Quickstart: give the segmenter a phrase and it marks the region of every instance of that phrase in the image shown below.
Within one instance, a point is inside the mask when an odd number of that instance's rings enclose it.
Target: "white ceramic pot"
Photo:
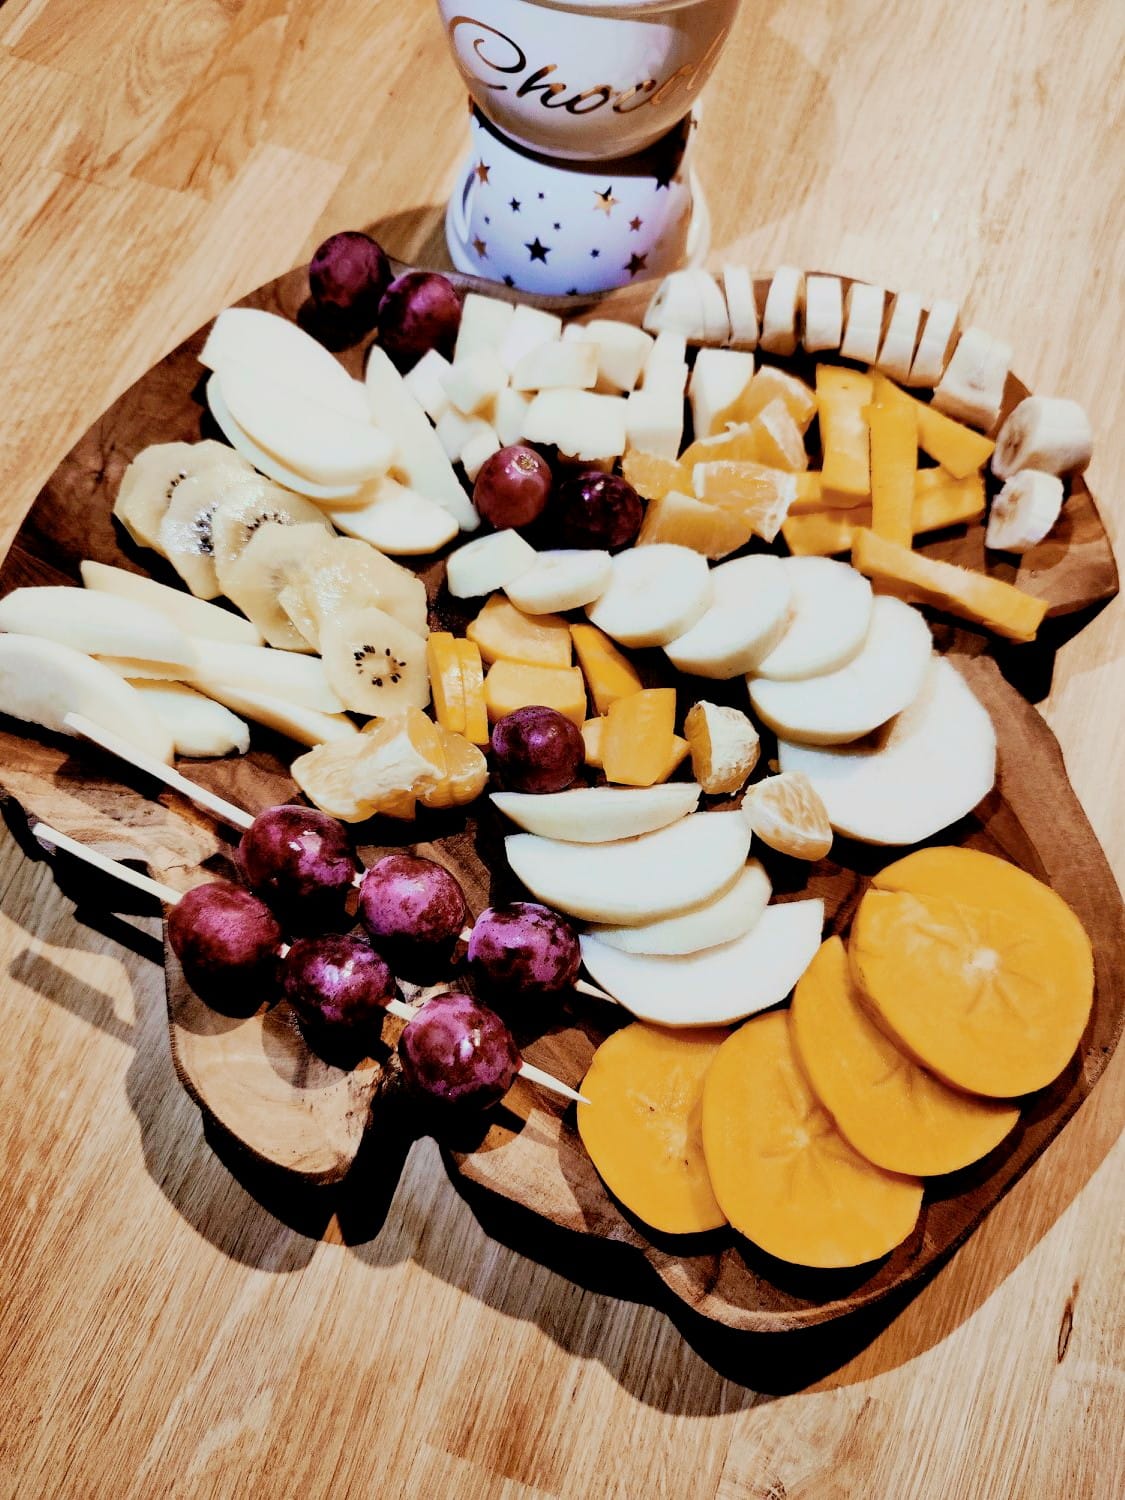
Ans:
[[[454,58],[477,106],[504,133],[531,151],[572,160],[613,159],[642,150],[667,134],[689,111],[716,63],[740,0],[437,0]]]

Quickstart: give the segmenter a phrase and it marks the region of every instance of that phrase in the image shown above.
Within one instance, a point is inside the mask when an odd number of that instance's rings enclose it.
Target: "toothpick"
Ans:
[[[252,815],[205,788],[193,782],[174,769],[113,734],[82,715],[68,713],[62,722],[77,734],[102,748],[215,814],[230,826],[246,829],[255,821]]]

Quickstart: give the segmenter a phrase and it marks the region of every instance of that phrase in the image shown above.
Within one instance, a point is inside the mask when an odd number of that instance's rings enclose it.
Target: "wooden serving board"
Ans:
[[[1065,1124],[1104,1069],[1125,1021],[1125,911],[1111,873],[1067,779],[1059,748],[1042,718],[1005,678],[982,635],[946,623],[936,633],[994,719],[1001,749],[998,786],[972,816],[933,841],[963,843],[1003,855],[1051,884],[1074,907],[1092,937],[1096,956],[1096,997],[1091,1020],[1072,1065],[1052,1087],[1029,1100],[1017,1130],[986,1160],[951,1178],[930,1181],[920,1222],[911,1239],[883,1261],[848,1273],[806,1272],[774,1261],[728,1232],[681,1244],[663,1240],[632,1220],[602,1186],[560,1101],[520,1082],[472,1141],[445,1141],[447,1167],[465,1182],[575,1232],[631,1247],[669,1292],[700,1314],[737,1329],[771,1333],[837,1318],[915,1280],[953,1251]],[[172,1051],[179,1077],[210,1120],[260,1161],[308,1183],[341,1183],[365,1141],[419,1127],[417,1118],[400,1110],[389,1053],[345,1072],[311,1054],[284,1003],[238,1022],[217,1015],[195,997],[165,950]],[[147,444],[216,435],[202,399],[201,330],[158,364],[107,411],[66,457],[40,493],[0,571],[0,594],[20,585],[78,581],[78,563],[88,557],[176,581],[159,557],[133,548],[110,520],[111,504],[125,466]],[[171,793],[163,793],[85,743],[30,733],[0,716],[0,797],[119,858],[137,858],[177,890],[230,870],[232,835]],[[923,552],[989,571],[1049,600],[1051,616],[1075,615],[1110,599],[1118,587],[1112,551],[1092,496],[1080,480],[1052,537],[1015,563],[984,554],[982,524],[953,528],[929,541]],[[359,830],[360,852],[368,861],[390,846],[412,845],[457,873],[473,910],[519,893],[504,860],[499,816],[484,801],[466,812],[423,814],[416,825],[377,823]],[[902,851],[880,851],[837,839],[831,858],[811,868],[764,851],[778,900],[812,893],[825,898],[829,930],[845,931],[870,874]],[[255,728],[251,753],[240,760],[183,763],[185,773],[252,811],[292,798],[291,744]],[[624,1020],[620,1010],[576,998],[576,1003],[519,1038],[529,1059],[577,1085],[599,1041]],[[260,289],[244,302],[306,322],[307,279],[302,268]],[[439,558],[424,569],[434,623],[462,630],[468,616],[440,589],[445,567]],[[639,286],[604,298],[597,312],[639,322],[652,288]],[[1001,662],[1017,674],[1050,667],[1050,626],[1040,644],[1006,650]],[[641,664],[654,680],[675,680],[661,657]],[[351,373],[361,374],[364,354],[357,347],[339,353]],[[503,289],[455,276],[457,284],[503,297]],[[1013,377],[1006,394],[1005,412],[1027,391]],[[529,299],[580,315],[581,304]],[[712,698],[730,685],[706,684]],[[782,363],[807,375],[800,360]]]

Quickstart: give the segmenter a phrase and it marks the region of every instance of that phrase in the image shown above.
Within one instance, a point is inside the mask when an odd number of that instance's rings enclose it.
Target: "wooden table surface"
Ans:
[[[1116,1497],[1125,1493],[1122,1259],[1124,1055],[1118,1056],[1088,1105],[957,1256],[904,1310],[802,1344],[719,1340],[635,1301],[602,1261],[578,1263],[573,1246],[533,1246],[552,1268],[492,1239],[449,1184],[430,1143],[416,1146],[393,1196],[342,1222],[322,1202],[275,1204],[261,1183],[250,1194],[212,1152],[170,1066],[153,923],[79,909],[5,836],[0,858],[0,1493],[19,1497],[312,1496],[887,1498]],[[303,259],[328,231],[366,225],[398,255],[440,263],[440,209],[465,140],[465,110],[433,4],[361,0],[10,0],[0,8],[0,547],[5,546],[44,477],[113,397],[221,306]],[[1098,438],[1091,480],[1111,530],[1123,534],[1125,450],[1120,401],[1125,229],[1121,100],[1125,11],[1117,0],[945,0],[893,6],[868,0],[747,1],[709,93],[699,152],[721,256],[822,267],[961,300],[974,320],[1009,339],[1028,384],[1085,402]],[[1073,780],[1120,878],[1125,868],[1120,756],[1125,737],[1125,608],[1118,601],[1063,649],[1043,708],[1062,741]],[[488,1227],[519,1245],[519,1224]]]

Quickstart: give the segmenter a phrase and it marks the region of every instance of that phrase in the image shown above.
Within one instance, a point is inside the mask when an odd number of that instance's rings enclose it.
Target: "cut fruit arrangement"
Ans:
[[[624,1206],[657,1231],[680,1234],[731,1226],[773,1256],[813,1267],[855,1266],[886,1254],[915,1228],[926,1177],[955,1170],[989,1153],[1017,1124],[1018,1096],[1047,1086],[1075,1053],[1093,1001],[1090,945],[1070,910],[1044,886],[1005,862],[959,848],[930,849],[887,866],[860,902],[848,943],[824,936],[825,904],[791,874],[828,856],[836,835],[894,847],[923,842],[971,812],[995,785],[998,755],[993,723],[956,667],[936,653],[923,605],[1017,643],[1034,640],[1048,605],[1012,583],[917,552],[916,539],[987,518],[987,547],[1022,554],[1044,541],[1090,457],[1090,426],[1074,402],[1028,396],[1001,419],[1011,351],[940,304],[782,267],[760,300],[746,270],[676,272],[653,296],[642,328],[601,316],[582,323],[454,287],[434,272],[391,273],[377,246],[358,262],[349,235],[320,247],[309,273],[314,307],[355,345],[378,323],[361,382],[295,322],[248,307],[220,313],[202,349],[207,406],[226,441],[164,442],[135,454],[112,507],[131,543],[163,559],[185,587],[88,559],[78,587],[19,588],[0,600],[0,707],[53,733],[81,733],[199,797],[161,763],[246,754],[255,723],[297,742],[291,777],[312,805],[263,813],[243,840],[245,886],[204,885],[174,906],[169,938],[193,987],[218,1009],[286,998],[313,1050],[374,1052],[387,1009],[406,1020],[397,1069],[416,1094],[458,1109],[497,1102],[522,1068],[507,1020],[535,1030],[537,1004],[583,993],[633,1016],[601,1045],[584,1080],[576,1125],[601,1178]],[[425,818],[477,803],[504,828],[507,866],[529,896],[471,915],[451,873],[412,854],[389,855],[360,877],[343,823]],[[338,857],[313,862],[299,921],[285,830],[302,819]],[[394,976],[421,957],[456,976],[417,1010],[397,1001]],[[436,598],[413,568],[447,548]],[[574,1089],[525,1064],[523,1073],[574,1098]],[[356,885],[363,936],[348,928]]]

